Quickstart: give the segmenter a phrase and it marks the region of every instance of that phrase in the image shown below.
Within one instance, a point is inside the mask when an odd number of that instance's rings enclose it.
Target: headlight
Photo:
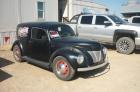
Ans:
[[[84,60],[84,56],[83,55],[79,55],[77,58],[77,62],[78,64],[82,64]]]
[[[103,50],[104,55],[108,54],[107,53],[107,48],[104,47]]]

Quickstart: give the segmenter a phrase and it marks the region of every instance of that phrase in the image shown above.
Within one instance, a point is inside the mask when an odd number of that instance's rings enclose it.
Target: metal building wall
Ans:
[[[74,15],[82,13],[84,9],[85,9],[91,12],[92,13],[100,14],[98,13],[102,14],[106,14],[109,12],[107,11],[108,9],[106,6],[92,2],[89,0],[90,1],[84,0],[68,0],[68,3],[66,7],[65,6],[65,10],[63,16],[64,17],[68,17],[69,21]]]
[[[19,22],[18,17],[18,0],[0,0],[0,12],[1,10],[0,17],[0,31],[14,31],[16,27],[16,26]]]
[[[27,22],[38,21],[37,10],[37,1],[41,1],[45,2],[45,19],[43,20],[48,21],[58,21],[58,0],[0,0],[0,12],[1,10],[0,17],[0,45],[10,44],[14,42],[13,41],[17,38],[16,37],[15,33],[17,24],[24,22]]]
[[[1,10],[0,17],[0,31],[14,31],[16,27],[17,24],[23,22],[38,21],[37,12],[37,1],[44,1],[45,3],[45,20],[48,21],[58,21],[58,0],[0,0],[0,12]]]
[[[0,35],[0,46],[13,44],[13,43],[16,39],[16,32],[14,31],[10,31],[2,32],[1,30]]]

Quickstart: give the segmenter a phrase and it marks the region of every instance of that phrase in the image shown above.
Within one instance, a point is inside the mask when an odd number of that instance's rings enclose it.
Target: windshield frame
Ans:
[[[74,31],[70,26],[66,25],[52,25],[52,27],[48,29],[50,30],[48,31],[50,39],[59,39],[57,38],[61,39],[59,38],[71,37],[75,37],[76,35]],[[56,32],[56,35],[59,35],[55,37],[52,37],[51,33],[52,31]],[[62,34],[65,32],[65,34],[68,34],[66,35]],[[61,30],[59,30],[60,28],[61,26]],[[69,33],[69,34],[66,33],[70,32]],[[65,28],[65,29],[64,30],[64,28]],[[61,34],[61,32],[62,32],[62,33]]]
[[[108,15],[109,18],[116,24],[123,24],[128,23],[119,17],[115,15]]]
[[[80,15],[76,15],[74,16],[70,19],[70,23],[73,24],[77,24],[79,19]],[[73,22],[74,19],[75,22]]]

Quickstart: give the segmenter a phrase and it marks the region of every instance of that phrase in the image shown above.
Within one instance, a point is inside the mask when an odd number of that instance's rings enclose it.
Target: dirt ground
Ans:
[[[6,50],[0,50],[0,92],[140,92],[140,54],[139,52],[129,55],[125,55],[117,53],[115,50],[110,50],[109,49],[108,54],[110,65],[110,67],[108,67],[104,70],[99,70],[88,72],[77,73],[75,78],[71,81],[62,81],[56,78],[56,76],[51,72],[47,70],[25,62],[23,63],[18,63],[14,60],[11,52]]]

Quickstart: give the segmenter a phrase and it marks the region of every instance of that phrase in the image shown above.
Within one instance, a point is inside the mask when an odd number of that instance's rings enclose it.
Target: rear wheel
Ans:
[[[135,44],[133,39],[129,37],[123,37],[119,39],[116,43],[116,48],[119,53],[126,54],[130,54],[134,51],[135,47]]]
[[[13,55],[16,61],[20,62],[24,62],[23,61],[21,54],[21,50],[19,46],[18,45],[14,45],[13,50]]]
[[[74,70],[70,64],[67,59],[61,56],[58,56],[54,59],[53,64],[53,71],[55,74],[59,79],[67,81],[72,79],[74,77],[75,73],[75,68]]]

